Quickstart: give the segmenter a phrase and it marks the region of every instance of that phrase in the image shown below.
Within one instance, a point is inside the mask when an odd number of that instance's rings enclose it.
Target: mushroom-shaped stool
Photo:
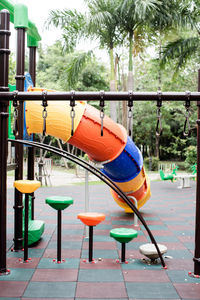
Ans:
[[[139,249],[140,253],[146,256],[147,257],[153,262],[158,258],[159,258],[159,256],[156,248],[154,244],[152,243],[146,243],[148,244],[144,244],[139,247]],[[167,252],[167,247],[165,245],[157,244],[158,247],[160,251],[161,255],[162,255]]]
[[[117,241],[121,243],[121,262],[125,262],[125,254],[126,246],[125,248],[126,243],[130,242],[132,240],[138,236],[138,232],[136,230],[129,228],[115,228],[110,231],[110,236],[114,238]]]
[[[57,212],[57,262],[60,263],[61,261],[61,231],[62,215],[62,211],[72,204],[73,204],[73,200],[71,197],[63,196],[50,196],[45,199],[45,202],[54,209],[57,210],[58,214]]]
[[[89,262],[91,262],[93,258],[93,227],[97,225],[103,221],[104,219],[105,221],[105,215],[101,213],[91,212],[84,212],[86,213],[81,213],[77,215],[77,218],[81,220],[85,225],[89,226]]]
[[[32,180],[17,180],[15,181],[14,182],[14,186],[17,190],[23,194],[25,194],[25,211],[24,230],[24,262],[27,262],[28,260],[28,223],[29,205],[29,194],[31,194],[41,186],[41,185],[40,181]]]

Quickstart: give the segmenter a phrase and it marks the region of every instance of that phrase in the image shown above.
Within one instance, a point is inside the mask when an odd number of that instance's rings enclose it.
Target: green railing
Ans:
[[[33,46],[37,47],[38,45],[38,41],[42,40],[41,39],[41,37],[35,24],[29,20],[28,19],[28,15],[27,17],[26,12],[23,16],[23,12],[26,11],[26,6],[21,4],[13,4],[12,1],[4,0],[0,0],[0,10],[5,9],[7,9],[10,13],[10,20],[15,26],[16,27],[19,27],[19,24],[16,26],[16,22],[15,17],[16,17],[15,13],[19,14],[20,10],[22,12],[20,16],[20,20],[22,23],[22,27],[24,27],[23,24],[24,23],[26,24],[27,32],[28,40],[27,38],[28,43],[28,47]]]

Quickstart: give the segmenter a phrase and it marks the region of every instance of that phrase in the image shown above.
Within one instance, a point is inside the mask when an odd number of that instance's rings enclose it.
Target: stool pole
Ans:
[[[25,212],[24,229],[24,261],[27,261],[28,259],[28,221],[29,205],[29,194],[25,194]]]
[[[121,243],[121,262],[125,262],[125,256],[126,244],[125,243]]]
[[[89,226],[89,262],[91,262],[93,257],[93,226]]]
[[[61,261],[61,229],[62,215],[62,211],[60,210],[58,210],[58,214],[57,223],[58,223],[57,228],[57,261]]]

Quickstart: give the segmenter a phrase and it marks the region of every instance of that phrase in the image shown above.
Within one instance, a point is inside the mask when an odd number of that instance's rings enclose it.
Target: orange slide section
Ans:
[[[105,116],[103,120],[103,136],[101,136],[101,127],[100,112],[93,107],[82,101],[76,101],[74,125],[74,133],[71,137],[71,119],[70,115],[71,109],[69,102],[59,101],[49,101],[47,107],[46,130],[46,134],[56,137],[77,147],[87,153],[90,159],[103,165],[103,172],[117,184],[127,195],[136,198],[139,208],[150,198],[150,182],[143,168],[143,161],[141,153],[132,140],[127,135],[125,128],[111,120],[109,117]],[[26,124],[28,134],[35,133],[42,133],[43,129],[43,121],[42,114],[43,108],[40,101],[32,101],[26,102]],[[126,212],[133,212],[125,202],[113,191],[110,191],[113,197],[120,207],[124,208]],[[29,91],[37,91],[42,89],[29,88]]]

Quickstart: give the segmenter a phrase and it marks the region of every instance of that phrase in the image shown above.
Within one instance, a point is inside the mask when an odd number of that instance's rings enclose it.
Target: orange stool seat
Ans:
[[[90,226],[95,226],[102,222],[104,219],[105,221],[105,215],[101,213],[91,212],[84,212],[86,213],[81,213],[77,215],[77,218],[81,220],[85,225]]]
[[[15,180],[13,186],[14,184],[14,186],[19,192],[23,193],[27,194],[26,193],[30,194],[32,193],[40,187],[41,185],[40,181],[34,180]]]

